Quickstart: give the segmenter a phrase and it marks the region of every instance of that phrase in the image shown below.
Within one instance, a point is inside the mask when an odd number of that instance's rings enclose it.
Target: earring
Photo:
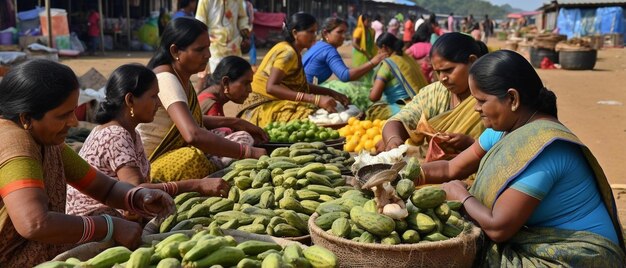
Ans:
[[[512,112],[515,112],[517,109],[516,105],[515,107],[514,105],[511,109]]]
[[[174,58],[177,60],[175,61],[179,61],[179,57]]]
[[[134,111],[132,107],[130,109],[130,116],[133,117],[134,117]]]
[[[229,90],[229,88],[230,87],[226,86],[225,87],[224,93],[226,94],[230,93],[228,92]]]
[[[29,125],[27,124],[23,124],[23,128],[26,130],[30,129],[29,128]]]

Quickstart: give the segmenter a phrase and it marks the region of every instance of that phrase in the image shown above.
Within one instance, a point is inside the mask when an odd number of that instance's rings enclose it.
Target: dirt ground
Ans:
[[[544,70],[537,70],[547,87],[555,92],[558,98],[559,119],[567,126],[587,145],[598,159],[606,174],[611,184],[626,184],[626,49],[609,48],[600,50],[598,54],[598,60],[594,70],[590,71]],[[147,63],[152,53],[138,52],[109,52],[104,56],[98,57],[62,58],[62,63],[68,65],[80,76],[93,67],[107,77],[117,66],[127,63]],[[626,222],[626,186],[624,191],[615,191],[622,220]],[[346,63],[350,64],[351,50],[350,46],[343,46],[339,50]],[[234,111],[234,106],[226,105],[226,115],[232,115]],[[492,41],[488,45],[496,47],[502,44]],[[259,52],[259,63],[266,50]],[[613,105],[597,103],[603,101]]]

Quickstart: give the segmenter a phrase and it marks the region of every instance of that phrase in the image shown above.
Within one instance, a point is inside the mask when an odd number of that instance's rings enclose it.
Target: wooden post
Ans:
[[[131,48],[131,31],[130,12],[130,1],[128,0],[126,2],[126,15],[127,37],[128,49],[130,52]]]
[[[52,27],[51,11],[50,4],[50,0],[45,0],[45,4],[48,28],[48,46],[52,48],[53,46]]]
[[[103,55],[104,57],[104,27],[103,29],[104,24],[104,20],[102,8],[102,0],[98,0],[98,8],[100,19],[99,23],[100,25],[100,48]]]

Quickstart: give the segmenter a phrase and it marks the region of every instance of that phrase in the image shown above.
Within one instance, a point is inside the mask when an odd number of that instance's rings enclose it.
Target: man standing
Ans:
[[[447,23],[448,31],[449,32],[453,32],[455,31],[454,26],[455,25],[454,14],[452,13],[451,12],[447,19],[448,25]]]
[[[100,45],[100,16],[98,11],[92,9],[89,14],[88,17],[88,35],[90,39],[90,47],[89,54],[91,55],[95,55],[95,52],[99,49]]]
[[[247,39],[251,28],[247,14],[242,0],[199,0],[195,18],[208,25],[210,39],[211,43],[210,48],[211,56],[206,71],[198,74],[199,80],[197,90],[202,90],[205,82],[207,73],[212,73],[217,65],[224,57],[232,55],[242,57],[241,44],[243,37]]]
[[[416,19],[415,15],[410,15],[409,17],[404,24],[404,29],[402,38],[405,45],[405,49],[409,47],[411,44],[411,40],[413,35],[415,31],[414,27],[414,23]]]
[[[481,41],[485,43],[485,45],[488,41],[488,37],[492,35],[494,31],[494,25],[493,21],[489,19],[488,15],[485,15],[485,19],[483,20],[481,24],[483,32]]]

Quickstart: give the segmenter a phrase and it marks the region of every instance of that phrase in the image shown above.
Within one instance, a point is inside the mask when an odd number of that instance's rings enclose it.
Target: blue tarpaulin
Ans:
[[[624,35],[626,20],[624,17],[622,7],[603,7],[605,8],[589,9],[569,9],[563,8],[559,10],[557,21],[557,26],[559,29],[559,33],[566,35],[569,38],[592,35],[611,34],[615,33]]]

